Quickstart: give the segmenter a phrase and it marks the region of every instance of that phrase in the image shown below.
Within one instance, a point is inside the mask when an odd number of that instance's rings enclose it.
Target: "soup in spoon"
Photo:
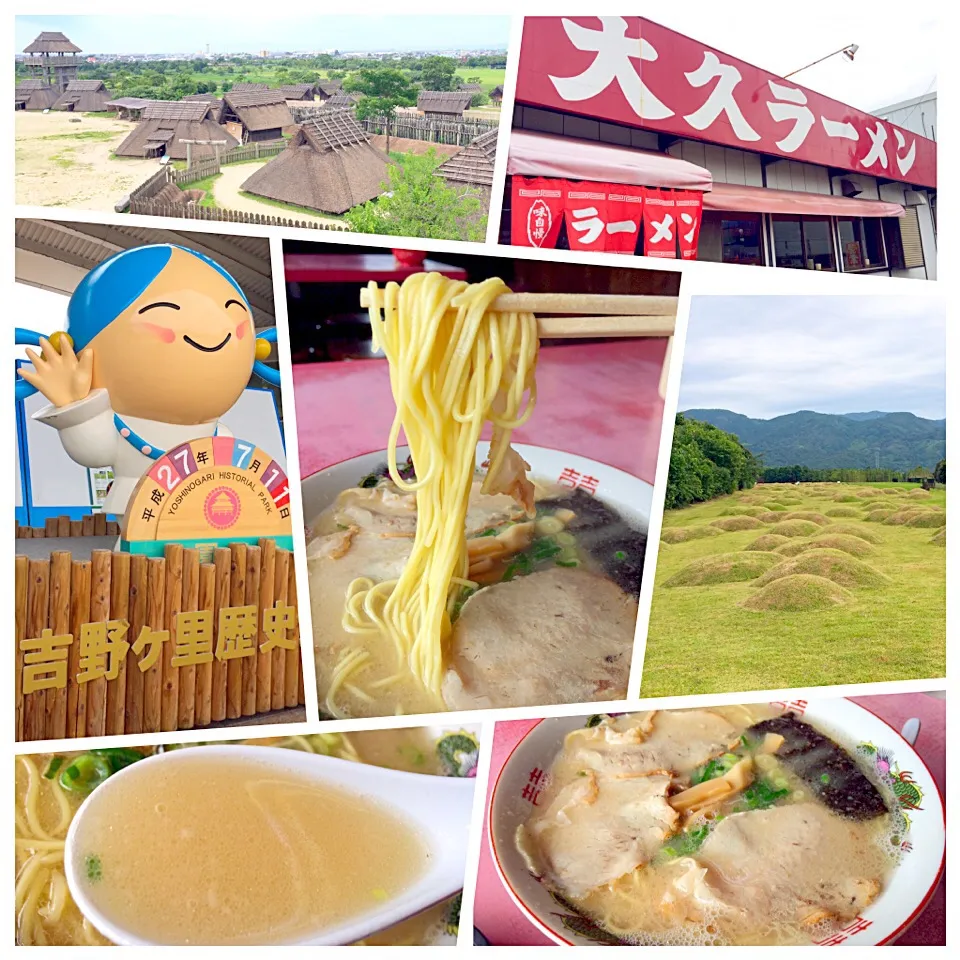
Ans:
[[[408,890],[426,872],[430,849],[413,825],[375,801],[257,761],[234,759],[199,749],[171,764],[145,762],[135,777],[119,776],[97,795],[97,803],[78,822],[73,844],[73,873],[102,917],[146,942],[161,944],[254,944],[295,942],[365,914]]]

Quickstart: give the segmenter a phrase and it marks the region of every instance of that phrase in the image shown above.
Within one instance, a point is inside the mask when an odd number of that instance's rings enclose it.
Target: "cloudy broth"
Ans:
[[[112,783],[80,823],[74,846],[74,870],[94,904],[106,918],[147,941],[159,944],[240,944],[289,942],[350,920],[403,893],[424,874],[430,852],[412,825],[367,799],[251,760],[208,756],[198,747],[187,762],[152,764]]]

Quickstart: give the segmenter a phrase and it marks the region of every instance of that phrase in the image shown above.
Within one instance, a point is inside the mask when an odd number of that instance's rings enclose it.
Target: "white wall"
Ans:
[[[925,266],[890,271],[892,276],[906,278],[935,280],[937,275],[937,256],[936,237],[929,205],[929,198],[927,191],[916,191],[928,198],[928,203],[917,208],[921,239],[921,243]],[[879,191],[881,200],[898,203],[904,206],[906,185],[899,183],[888,183],[880,186]]]
[[[709,171],[716,182],[727,183],[737,185],[763,187],[763,178],[760,157],[756,154],[718,145],[689,140],[679,140],[667,149],[667,153],[705,168]]]

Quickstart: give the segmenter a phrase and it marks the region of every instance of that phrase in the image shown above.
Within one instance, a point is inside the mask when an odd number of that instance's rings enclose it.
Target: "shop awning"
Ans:
[[[507,173],[513,175],[574,179],[701,191],[710,191],[714,180],[709,171],[690,162],[663,154],[610,144],[518,130],[513,130],[510,140]]]
[[[782,214],[800,214],[848,217],[900,217],[904,215],[904,207],[898,203],[792,191],[787,191],[721,183],[714,183],[712,190],[704,196],[703,205],[704,210]]]

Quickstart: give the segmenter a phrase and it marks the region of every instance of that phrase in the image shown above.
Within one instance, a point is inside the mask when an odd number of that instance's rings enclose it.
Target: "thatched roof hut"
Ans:
[[[278,89],[286,101],[313,101],[316,89],[314,84],[306,83],[301,83],[297,84],[293,84],[281,85]]]
[[[330,109],[336,110],[349,109],[354,109],[358,98],[352,95],[337,94],[324,101],[323,106],[325,110]]]
[[[497,104],[501,103],[503,98],[503,89],[502,85],[498,85],[490,91],[489,98],[492,103]]]
[[[459,82],[456,89],[461,92],[468,92],[472,95],[477,93],[482,92],[482,85],[478,83]]]
[[[332,79],[322,78],[316,82],[316,90],[321,99],[327,99],[342,92],[342,81]]]
[[[211,114],[211,104],[203,101],[151,101],[143,111],[141,122],[115,150],[115,155],[141,158],[167,156],[173,159],[182,160],[187,158],[187,145],[179,140],[217,140],[226,142],[218,146],[199,144],[191,146],[192,158],[199,159],[221,153],[238,145],[237,141],[226,128],[217,123]]]
[[[473,94],[469,92],[454,91],[450,92],[432,91],[421,91],[418,96],[417,109],[429,117],[433,116],[448,119],[462,117],[464,110],[469,107]]]
[[[40,79],[23,79],[18,82],[15,89],[15,110],[42,110],[51,108],[58,98],[59,94],[56,88]]]
[[[107,102],[104,106],[108,109],[112,109],[117,111],[118,119],[139,121],[146,107],[155,101],[149,99],[134,97],[121,97]]]
[[[220,122],[224,124],[238,124],[241,129],[242,142],[276,140],[281,138],[284,128],[294,126],[294,119],[282,93],[277,90],[262,89],[264,90],[230,90],[224,94]]]
[[[268,83],[238,82],[232,85],[231,90],[237,92],[266,91],[270,89]]]
[[[78,53],[82,49],[71,41],[61,32],[42,32],[22,51],[29,54],[60,53]]]
[[[494,165],[497,147],[497,138],[498,130],[495,128],[475,138],[463,149],[445,161],[434,172],[453,187],[471,186],[488,198],[492,188]]]
[[[71,80],[64,91],[53,105],[53,109],[85,113],[110,111],[107,103],[113,99],[112,95],[106,88],[102,80],[92,79],[85,80]]]
[[[271,199],[327,213],[340,214],[379,195],[382,183],[387,180],[390,159],[374,146],[349,110],[322,112],[304,122],[284,150],[242,184],[242,190]]]

